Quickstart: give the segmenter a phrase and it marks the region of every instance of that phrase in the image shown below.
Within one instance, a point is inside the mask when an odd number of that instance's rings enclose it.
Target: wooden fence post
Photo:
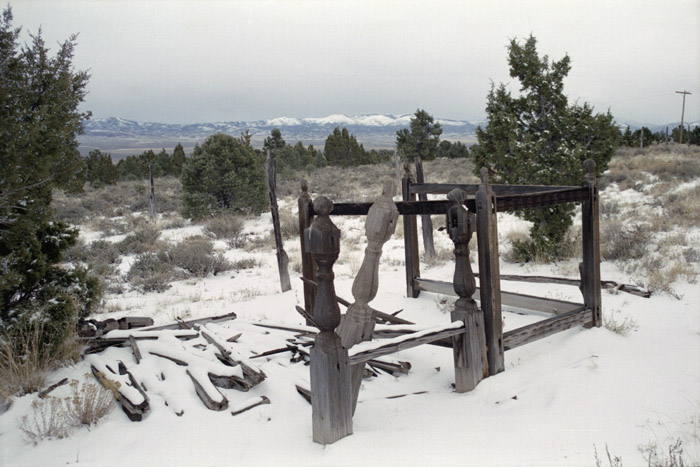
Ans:
[[[303,277],[312,281],[316,281],[316,267],[306,247],[304,239],[304,233],[307,228],[310,227],[313,221],[313,217],[310,213],[310,207],[312,203],[312,199],[308,192],[308,183],[304,178],[300,182],[301,192],[298,201],[298,211],[301,254],[302,274]],[[304,308],[307,313],[312,313],[316,294],[316,288],[311,285],[305,280],[303,284],[304,296]],[[313,325],[307,319],[307,325]]]
[[[460,393],[469,391],[475,388],[480,381],[488,376],[488,363],[486,353],[486,339],[484,327],[484,316],[472,297],[476,289],[475,278],[471,268],[469,257],[469,242],[473,234],[475,218],[474,214],[466,211],[463,205],[467,197],[467,193],[460,189],[454,189],[447,196],[453,204],[448,208],[447,217],[447,226],[450,237],[455,245],[455,270],[453,282],[454,289],[459,297],[451,314],[452,321],[464,321],[465,333],[453,337],[453,347],[455,371],[455,381],[456,391]]]
[[[311,389],[313,440],[321,444],[330,444],[352,433],[352,394],[347,350],[342,347],[341,339],[334,331],[340,322],[340,311],[335,295],[332,267],[340,252],[340,232],[330,219],[329,215],[333,208],[333,203],[325,197],[319,197],[312,203],[318,218],[304,232],[307,249],[318,266],[318,288],[313,313],[313,318],[319,329],[314,345],[310,352],[311,360],[310,377]]]
[[[352,293],[355,300],[348,308],[336,332],[340,336],[343,347],[347,349],[358,343],[371,340],[375,322],[372,317],[372,309],[367,304],[376,297],[379,283],[378,269],[383,246],[394,233],[399,215],[398,210],[392,199],[397,187],[392,180],[384,184],[381,195],[377,199],[368,212],[365,225],[365,231],[368,241],[362,264],[352,285]],[[353,394],[353,413],[356,406],[364,371],[364,364],[358,364],[351,367],[351,375]]]
[[[421,221],[424,249],[426,259],[430,259],[435,257],[434,241],[433,236],[433,225],[430,215],[421,215]],[[425,181],[422,163],[422,159],[419,155],[415,157],[416,173],[416,180],[418,184],[423,184]],[[427,201],[427,194],[422,193],[417,196],[420,201]]]
[[[272,156],[268,148],[265,163],[265,167],[267,174],[268,188],[275,241],[278,266],[282,293],[291,290],[291,284],[288,270],[289,258],[283,246],[283,241],[281,233],[279,213],[276,194],[276,161]]]
[[[502,320],[500,278],[497,221],[497,211],[496,196],[488,181],[488,172],[487,168],[481,168],[481,183],[476,194],[478,259],[479,266],[480,294],[481,308],[484,312],[485,330],[489,370],[491,375],[504,371],[504,354]]]
[[[602,310],[600,280],[599,222],[599,202],[597,181],[595,175],[595,162],[589,159],[584,162],[586,173],[582,185],[589,190],[589,197],[582,202],[582,227],[583,261],[579,266],[581,277],[581,289],[585,306],[591,309],[593,314],[592,319],[594,326],[600,327],[602,323]]]
[[[418,249],[417,230],[416,216],[405,214],[403,216],[404,238],[405,261],[407,290],[407,297],[417,298],[420,292],[414,286],[414,279],[420,276],[420,269]],[[415,194],[410,194],[410,187],[413,182],[413,177],[410,170],[410,165],[407,161],[404,165],[404,176],[402,182],[402,189],[403,201],[415,201]]]
[[[153,164],[149,164],[149,175],[150,187],[149,198],[150,216],[151,222],[155,222],[155,200],[154,183]]]

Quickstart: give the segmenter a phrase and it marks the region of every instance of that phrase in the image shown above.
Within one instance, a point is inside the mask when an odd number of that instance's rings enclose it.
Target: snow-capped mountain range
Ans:
[[[285,138],[288,134],[290,140],[299,139],[296,135],[315,135],[321,132],[324,139],[336,126],[346,127],[361,140],[361,134],[390,134],[395,137],[395,131],[409,126],[413,114],[397,115],[389,115],[377,114],[373,115],[351,116],[337,114],[321,118],[302,118],[280,117],[267,120],[182,124],[172,124],[136,121],[113,117],[89,119],[85,125],[85,135],[94,137],[139,138],[147,137],[160,138],[199,138],[206,137],[214,133],[221,132],[237,136],[246,130],[255,135],[263,133],[267,136],[274,127],[280,129]],[[472,134],[478,123],[458,120],[438,119],[445,134],[460,134],[466,136]]]
[[[326,117],[308,118],[280,117],[266,120],[181,124],[174,124],[151,122],[142,122],[115,117],[90,119],[85,124],[85,133],[79,137],[81,153],[86,156],[91,149],[98,149],[107,152],[118,158],[130,154],[137,154],[146,149],[172,148],[180,142],[187,149],[202,141],[212,134],[221,133],[237,136],[246,131],[251,132],[253,144],[258,147],[262,146],[264,139],[269,136],[272,129],[279,129],[287,143],[294,144],[300,140],[306,145],[311,144],[322,147],[327,137],[335,127],[347,128],[366,148],[393,148],[397,130],[409,127],[413,114],[394,115],[388,114],[377,114],[354,116],[335,114]],[[479,125],[485,125],[483,121],[452,120],[436,118],[443,129],[442,140],[461,141],[469,145],[476,142],[475,131]],[[648,125],[654,131],[662,130],[662,126]],[[624,131],[628,125],[618,122],[618,126]],[[629,125],[634,132],[638,125]]]

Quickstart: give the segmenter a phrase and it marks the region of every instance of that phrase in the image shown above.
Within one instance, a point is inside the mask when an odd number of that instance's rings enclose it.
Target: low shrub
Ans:
[[[146,224],[137,228],[123,240],[118,244],[119,250],[122,254],[140,254],[148,252],[152,252],[158,249],[160,245],[158,240],[162,232],[154,225],[150,224]]]
[[[70,384],[71,388],[71,396],[65,400],[66,404],[66,416],[68,423],[72,426],[78,427],[83,425],[90,426],[94,425],[103,417],[110,413],[115,406],[113,393],[99,385],[89,381],[89,375],[86,375],[86,379],[82,384],[77,380],[72,380]]]
[[[220,240],[226,240],[230,242],[239,243],[243,233],[244,221],[242,217],[232,214],[224,214],[211,218],[205,225],[205,232]]]
[[[127,274],[127,279],[134,288],[143,292],[162,292],[166,290],[170,287],[170,283],[177,278],[173,265],[165,251],[160,250],[156,252],[148,252],[137,254],[136,258]]]
[[[174,265],[186,271],[191,275],[197,277],[205,277],[210,273],[215,275],[221,272],[232,269],[233,265],[220,253],[213,252],[213,243],[208,239],[201,237],[190,237],[169,249],[169,255],[170,259]]]
[[[24,434],[27,441],[35,445],[45,439],[62,439],[68,437],[71,431],[71,426],[67,423],[63,401],[60,398],[50,397],[43,400],[37,399],[32,402],[32,411],[31,415],[24,415],[19,422],[19,428]]]
[[[622,260],[620,261],[639,259],[643,257],[649,248],[652,236],[648,229],[638,224],[626,229],[621,227],[615,223],[607,223],[602,226],[600,233],[600,248],[601,256],[607,260]]]

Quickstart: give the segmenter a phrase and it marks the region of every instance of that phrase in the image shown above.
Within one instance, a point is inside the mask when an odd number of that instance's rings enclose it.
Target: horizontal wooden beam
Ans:
[[[353,365],[358,364],[387,355],[428,343],[453,337],[465,333],[464,323],[459,321],[440,327],[432,328],[379,341],[364,342],[354,346],[348,351],[348,364]]]
[[[539,192],[503,195],[497,196],[497,206],[498,212],[512,211],[525,208],[573,202],[580,202],[588,197],[588,192],[579,187],[566,187],[562,190],[557,187],[550,187],[559,189]],[[395,202],[400,215],[444,215],[451,202],[444,200],[432,200],[430,201],[399,201]],[[373,203],[335,203],[331,215],[339,215],[343,216],[352,215],[359,216],[366,215]],[[477,212],[474,198],[468,198],[464,204],[471,212]],[[309,208],[309,216],[315,216],[315,211],[310,203]]]
[[[582,304],[571,302],[539,297],[511,292],[501,291],[501,302],[503,307],[512,311],[528,313],[529,312],[534,312],[550,314],[561,314],[581,308]],[[446,295],[457,296],[452,283],[448,282],[419,278],[414,278],[414,287],[418,290]],[[479,288],[477,288],[473,298],[478,302],[479,292]]]
[[[574,310],[564,314],[546,319],[514,330],[505,332],[503,336],[504,349],[509,350],[535,341],[578,325],[591,325],[593,321],[592,313],[590,309],[582,306],[580,310]]]
[[[467,192],[468,195],[474,195],[478,190],[480,184],[464,184],[412,183],[409,190],[413,194],[446,194],[455,189],[461,189]],[[524,185],[500,185],[496,184],[490,186],[497,196],[518,195],[540,192],[564,190],[572,188],[579,188],[581,187],[563,186],[546,186]]]

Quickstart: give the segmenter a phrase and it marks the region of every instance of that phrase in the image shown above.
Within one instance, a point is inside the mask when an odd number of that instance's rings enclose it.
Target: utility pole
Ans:
[[[676,93],[681,94],[683,95],[682,114],[680,128],[680,144],[682,144],[683,140],[683,135],[684,115],[685,99],[686,95],[691,95],[691,93],[684,90],[685,91],[676,91]]]

